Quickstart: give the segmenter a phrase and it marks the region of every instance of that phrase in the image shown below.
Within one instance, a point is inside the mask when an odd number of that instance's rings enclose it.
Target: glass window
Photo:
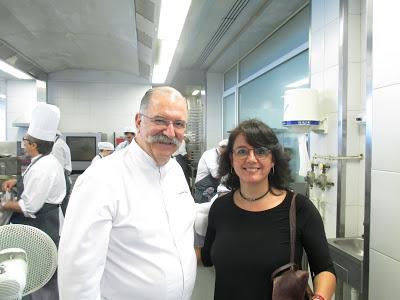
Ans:
[[[233,67],[228,71],[224,74],[224,91],[225,91],[231,88],[236,85],[237,81],[237,70],[236,65]]]
[[[299,166],[298,151],[298,144],[296,135],[290,132],[282,126],[283,114],[283,96],[286,89],[296,86],[296,83],[307,83],[308,75],[308,51],[304,51],[296,56],[257,78],[239,88],[239,122],[251,118],[256,118],[264,122],[274,129],[281,143],[290,153],[292,158],[291,163],[291,168],[296,181],[300,180],[305,181],[296,175]]]
[[[235,95],[235,93],[233,93],[223,98],[223,138],[228,138],[229,134],[228,131],[233,129],[236,125]]]
[[[296,56],[257,78],[239,88],[239,121],[251,118],[257,118],[265,122],[273,128],[283,128],[281,122],[283,118],[283,95],[287,85],[291,85],[294,83],[308,78],[308,51],[305,51]]]
[[[308,41],[309,27],[309,7],[307,6],[300,12],[282,27],[255,49],[250,54],[240,61],[239,66],[239,82],[242,81],[259,70],[280,58],[294,49]]]

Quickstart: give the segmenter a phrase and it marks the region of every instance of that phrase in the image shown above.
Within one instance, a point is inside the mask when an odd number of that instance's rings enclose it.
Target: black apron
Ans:
[[[10,223],[17,224],[22,224],[32,226],[39,229],[43,231],[50,236],[58,248],[60,236],[59,238],[59,230],[60,226],[59,219],[59,210],[60,204],[53,204],[45,203],[39,211],[35,213],[36,218],[25,217],[23,213],[14,212],[11,218]],[[37,161],[44,156],[40,156],[36,161],[31,164],[25,172],[24,175],[18,178],[17,185],[17,199],[21,199],[21,196],[24,190],[23,178],[29,170]]]
[[[196,203],[201,203],[208,202],[214,197],[217,192],[217,188],[220,182],[219,180],[214,178],[210,174],[205,177],[196,183],[195,184],[195,189],[194,196],[193,196]]]

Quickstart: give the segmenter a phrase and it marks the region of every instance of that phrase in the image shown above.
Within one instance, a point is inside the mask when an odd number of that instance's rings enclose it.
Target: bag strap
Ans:
[[[296,270],[298,269],[296,264],[292,263],[289,263],[282,266],[277,269],[272,273],[271,278],[272,280],[278,275],[282,272],[290,269],[291,270]]]
[[[291,247],[290,252],[290,264],[294,264],[295,249],[296,235],[296,202],[295,200],[297,193],[293,192],[293,196],[291,200],[289,215],[290,229],[290,243]]]

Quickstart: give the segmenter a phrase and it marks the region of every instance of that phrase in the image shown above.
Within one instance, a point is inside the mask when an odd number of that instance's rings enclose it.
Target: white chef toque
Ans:
[[[134,133],[135,135],[135,127],[131,126],[127,126],[125,127],[123,132],[126,133]]]
[[[114,145],[112,143],[108,142],[99,142],[98,145],[98,149],[101,150],[109,150],[114,151]]]
[[[36,106],[32,112],[31,119],[27,134],[37,139],[41,140],[54,142],[60,118],[60,109],[56,106],[40,102]]]

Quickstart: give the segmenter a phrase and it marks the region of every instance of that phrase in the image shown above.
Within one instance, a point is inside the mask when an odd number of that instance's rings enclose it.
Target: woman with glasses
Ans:
[[[226,151],[220,158],[219,176],[227,176],[226,186],[232,191],[216,200],[210,208],[207,231],[204,246],[200,249],[196,248],[196,253],[205,266],[215,266],[216,276],[214,299],[241,299],[272,299],[272,286],[271,275],[273,271],[289,262],[290,251],[289,220],[289,210],[293,193],[288,187],[290,179],[289,158],[271,128],[257,120],[253,119],[242,122],[231,132]],[[295,197],[296,204],[297,226],[295,261],[300,266],[304,247],[307,254],[313,277],[315,299],[331,299],[335,289],[336,280],[322,221],[318,211],[309,199],[300,194]]]

